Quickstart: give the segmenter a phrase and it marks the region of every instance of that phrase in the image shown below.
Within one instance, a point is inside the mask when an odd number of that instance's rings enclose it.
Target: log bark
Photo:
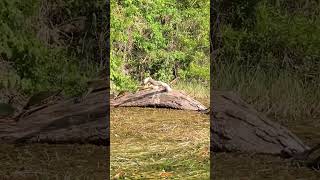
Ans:
[[[180,91],[173,90],[169,92],[167,92],[163,89],[159,90],[147,90],[139,91],[136,93],[127,95],[111,100],[110,103],[111,106],[120,107],[149,107],[164,108],[168,108],[184,110],[188,110],[199,111],[207,109],[206,107],[196,100],[190,97],[184,93]]]
[[[65,100],[41,109],[30,114],[24,117],[17,122],[0,122],[0,141],[3,143],[75,143],[89,143],[103,145],[109,145],[109,129],[107,116],[108,104],[107,91],[100,91],[89,95],[86,100],[76,104],[74,103],[74,99]]]
[[[17,122],[0,121],[0,141],[3,143],[32,143],[36,142],[49,143],[89,143],[105,145],[109,144],[109,119],[107,119],[107,113],[110,109],[108,101],[108,90],[104,90],[89,94],[84,100],[79,103],[74,103],[74,99],[64,100],[40,109],[28,114]],[[211,121],[211,145],[213,151],[235,151],[261,153],[273,154],[277,155],[286,153],[290,155],[310,149],[301,140],[284,127],[270,120],[265,116],[259,113],[233,93],[216,91],[212,96]],[[202,111],[206,109],[202,104],[183,93],[175,90],[168,92],[161,90],[144,90],[136,93],[123,96],[110,101],[110,105],[116,107],[125,107],[129,106],[146,107],[155,107]]]
[[[107,111],[110,110],[108,101],[109,99],[107,95],[109,92],[107,89],[102,91],[98,91],[90,94],[79,103],[75,103],[74,99],[65,100],[52,104],[40,105],[25,112],[23,117],[18,122],[7,120],[0,120],[0,141],[3,143],[90,143],[102,145],[106,145],[109,144],[109,120],[107,116]],[[157,91],[141,91],[134,94],[121,97],[110,101],[111,106],[136,106],[140,107],[145,106],[152,106],[191,110],[201,110],[206,108],[202,104],[182,93],[175,91],[168,93],[159,90]]]
[[[212,98],[213,107],[211,113],[211,145],[212,151],[237,151],[255,153],[262,153],[278,155],[285,155],[289,157],[309,150],[310,148],[306,145],[296,136],[286,128],[277,123],[271,121],[264,115],[258,112],[251,106],[245,102],[238,96],[231,92],[214,91]]]

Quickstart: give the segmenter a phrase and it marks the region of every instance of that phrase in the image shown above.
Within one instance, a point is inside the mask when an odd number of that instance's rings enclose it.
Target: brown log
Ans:
[[[292,133],[286,128],[277,123],[271,121],[264,115],[256,111],[253,107],[246,103],[234,93],[228,92],[215,91],[211,98],[213,106],[211,113],[211,147],[213,151],[237,151],[255,153],[262,153],[278,155],[288,155],[288,157],[295,155],[293,154],[302,153],[310,148],[302,142],[299,138]]]
[[[7,120],[0,122],[0,141],[4,143],[33,143],[37,142],[42,143],[90,143],[106,145],[109,141],[107,111],[109,110],[107,94],[109,93],[108,90],[104,90],[91,93],[79,103],[75,103],[74,99],[67,100],[58,102],[55,104],[40,105],[24,113],[24,116],[17,122]],[[201,110],[206,108],[195,100],[182,93],[175,91],[169,93],[160,90],[156,91],[141,91],[131,95],[124,96],[115,100],[111,100],[111,106],[152,106],[173,108],[191,110]]]
[[[31,143],[36,142],[59,143],[88,143],[101,144],[105,145],[109,143],[107,111],[109,110],[107,93],[108,95],[108,90],[104,90],[89,94],[84,100],[79,103],[74,103],[74,99],[65,100],[31,113],[16,123],[0,122],[0,141],[4,143]],[[301,140],[284,127],[270,120],[265,116],[259,113],[233,93],[216,91],[212,97],[213,107],[211,110],[211,145],[214,151],[235,151],[261,153],[273,154],[277,155],[285,153],[290,155],[310,149]],[[146,107],[158,107],[200,111],[205,110],[205,106],[181,92],[175,90],[168,92],[161,90],[145,90],[132,94],[126,95],[110,101],[110,106],[121,107],[131,106]]]
[[[147,90],[139,91],[136,93],[123,96],[116,99],[111,100],[110,104],[111,106],[120,107],[127,107],[131,106],[138,107],[147,107],[168,108],[184,110],[188,110],[199,111],[207,109],[206,107],[199,102],[180,91],[173,90],[169,92],[164,91],[166,90],[161,89],[159,90]]]
[[[0,141],[3,143],[33,143],[37,142],[42,143],[89,143],[105,145],[109,144],[108,123],[107,114],[108,106],[107,91],[100,91],[89,95],[84,101],[75,104],[73,99],[59,102],[34,112],[22,118],[17,123],[11,122],[0,122]]]

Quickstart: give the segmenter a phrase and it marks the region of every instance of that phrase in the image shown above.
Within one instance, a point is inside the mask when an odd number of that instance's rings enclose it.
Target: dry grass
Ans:
[[[294,73],[285,71],[277,72],[279,71],[268,71],[258,68],[249,70],[243,69],[235,63],[235,64],[226,65],[222,64],[217,67],[219,71],[214,76],[213,82],[219,90],[231,90],[236,92],[249,103],[253,105],[258,110],[270,116],[274,116],[278,119],[282,117],[283,122],[291,121],[295,121],[308,118],[309,119],[314,118],[318,120],[320,119],[320,78],[319,78],[313,82],[306,83]]]
[[[204,83],[198,82],[192,82],[182,81],[178,81],[177,84],[174,85],[173,88],[178,90],[182,90],[189,95],[194,98],[202,100],[202,101],[204,104],[209,103],[210,93],[210,86],[209,82]]]
[[[123,178],[130,179],[159,179],[163,178],[178,179],[209,179],[209,173],[209,116],[194,112],[164,109],[138,108],[118,108],[111,111],[111,176],[119,179]]]
[[[106,159],[106,147],[100,147],[92,145],[56,145],[35,144],[31,145],[16,147],[12,145],[0,145],[0,179],[17,180],[44,180],[48,179],[75,180],[87,180],[96,179],[105,180],[107,176],[106,169],[108,166]]]

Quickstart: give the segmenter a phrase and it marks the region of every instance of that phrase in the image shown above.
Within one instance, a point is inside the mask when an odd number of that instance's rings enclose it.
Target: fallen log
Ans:
[[[200,111],[208,109],[198,101],[190,97],[186,94],[180,91],[173,90],[169,92],[167,92],[163,89],[159,89],[161,90],[145,90],[139,91],[133,94],[129,94],[124,96],[119,97],[110,101],[110,105],[116,107],[147,107],[164,108],[168,108],[184,110],[187,110]]]
[[[245,102],[238,96],[231,92],[215,91],[213,97],[211,98],[213,106],[211,113],[211,145],[212,151],[218,152],[221,151],[236,151],[254,153],[261,153],[277,155],[281,155],[285,157],[291,157],[297,154],[302,153],[310,149],[307,145],[306,145],[296,136],[286,128],[277,123],[271,121],[265,116],[257,111],[251,106]]]
[[[91,93],[81,102],[75,103],[73,99],[59,101],[55,104],[42,108],[27,115],[17,122],[0,121],[0,141],[3,143],[32,143],[36,142],[51,143],[89,143],[105,145],[109,144],[109,128],[108,124],[107,113],[110,109],[108,101],[108,89]],[[311,149],[287,129],[279,124],[271,121],[266,117],[259,113],[233,93],[227,92],[216,91],[212,97],[213,106],[211,109],[211,146],[213,151],[237,151],[255,153],[264,153],[268,154],[293,156]],[[110,100],[110,106],[117,107],[126,107],[130,106],[170,108],[187,110],[202,111],[207,109],[201,103],[191,98],[182,92],[173,90],[169,92],[161,90],[145,90],[130,94]]]
[[[211,104],[213,105],[210,111],[211,121],[210,131],[211,145],[210,149],[214,152],[237,152],[235,151],[250,153],[278,155],[283,158],[290,158],[292,163],[299,166],[304,166],[318,170],[320,169],[320,158],[319,154],[314,157],[310,156],[320,150],[320,143],[312,148],[311,148],[305,144],[296,136],[286,128],[277,123],[271,121],[264,115],[258,112],[251,106],[245,102],[238,96],[231,92],[215,91],[211,97]]]
[[[74,99],[61,100],[53,104],[43,104],[24,112],[24,116],[17,122],[13,120],[0,120],[0,141],[3,143],[90,143],[104,145],[109,144],[109,130],[107,115],[109,108],[108,98],[107,95],[110,92],[106,89],[101,91],[93,91],[81,101],[76,103]],[[110,101],[111,106],[136,106],[140,107],[145,106],[165,107],[170,108],[190,110],[198,110],[207,109],[201,103],[193,99],[182,93],[175,91],[168,93],[161,90],[150,91],[140,91],[134,94],[121,97]]]
[[[74,103],[74,99],[64,100],[35,111],[25,116],[17,122],[11,121],[0,121],[0,141],[3,143],[89,143],[103,145],[109,145],[109,129],[107,116],[107,112],[109,109],[107,95],[108,91],[100,91],[89,95],[86,100],[79,103]]]

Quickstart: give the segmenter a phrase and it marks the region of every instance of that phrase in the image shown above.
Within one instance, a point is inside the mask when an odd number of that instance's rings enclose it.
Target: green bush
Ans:
[[[99,1],[89,2],[81,0],[75,1],[57,1],[47,0],[43,2],[47,6],[42,6],[41,1],[37,0],[15,1],[17,0],[2,0],[0,4],[1,9],[0,14],[0,60],[12,63],[15,71],[18,76],[17,80],[22,86],[22,91],[28,94],[42,90],[64,88],[64,92],[68,95],[76,95],[82,92],[85,87],[85,81],[94,75],[97,69],[106,64],[107,50],[106,44],[104,39],[107,34],[106,24],[107,24],[106,2]],[[44,31],[41,27],[48,27],[47,33],[54,30],[62,25],[67,24],[74,19],[82,16],[86,17],[85,27],[81,32],[74,33],[69,36],[62,36],[63,33],[57,34],[62,45],[50,41],[44,41],[37,36],[38,32]]]
[[[150,75],[154,78],[165,81],[169,81],[178,76],[181,78],[192,78],[205,80],[209,80],[209,43],[208,39],[209,29],[209,1],[177,1],[173,0],[169,1],[160,0],[150,1],[133,1],[127,0],[125,1],[111,1],[111,64],[118,64],[111,67],[111,80],[118,86],[123,87],[141,80],[145,77]],[[120,84],[120,77],[128,83]]]
[[[302,77],[316,74],[319,70],[320,51],[318,49],[318,44],[320,44],[320,20],[312,20],[299,14],[294,16],[286,14],[280,13],[273,7],[262,2],[257,8],[256,17],[256,24],[250,31],[245,29],[236,30],[228,24],[222,24],[222,43],[223,45],[220,58],[226,63],[236,62],[240,65],[243,66],[256,68],[258,66],[268,69],[286,69],[298,74]]]
[[[304,3],[300,1],[293,2],[288,0],[277,0],[273,1],[261,1],[255,5],[250,7],[256,9],[247,21],[240,26],[234,26],[237,20],[233,19],[232,16],[227,19],[223,16],[220,23],[220,31],[215,32],[221,33],[212,40],[216,43],[214,47],[217,54],[215,61],[214,72],[214,79],[215,87],[223,89],[232,89],[237,91],[250,102],[256,105],[259,109],[275,116],[292,117],[296,118],[307,115],[310,117],[320,116],[320,112],[315,110],[320,108],[319,100],[320,96],[318,92],[320,81],[320,53],[319,49],[320,39],[320,25],[319,6],[314,7],[316,1],[309,1]],[[241,5],[235,4],[235,9],[241,9]],[[221,12],[229,12],[225,10]]]

